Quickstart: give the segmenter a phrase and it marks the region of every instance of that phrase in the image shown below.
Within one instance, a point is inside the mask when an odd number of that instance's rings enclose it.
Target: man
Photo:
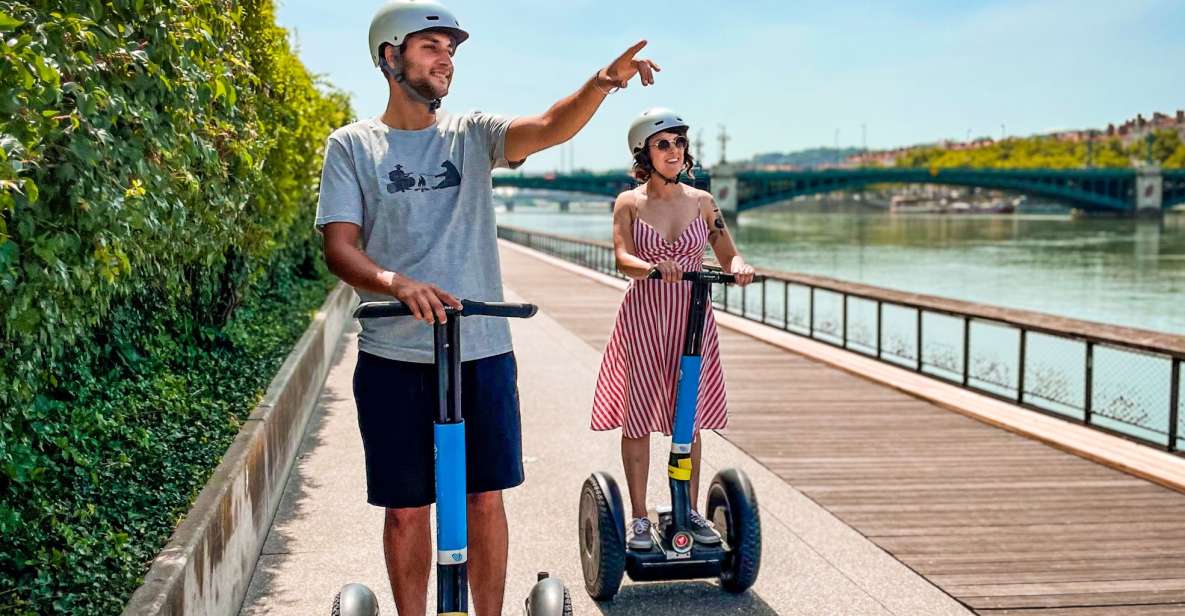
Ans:
[[[434,498],[432,424],[435,396],[430,322],[445,320],[444,305],[460,306],[459,297],[495,302],[503,297],[489,172],[495,167],[520,165],[529,155],[570,139],[587,123],[607,94],[639,75],[643,86],[653,83],[654,62],[633,57],[646,43],[639,42],[541,115],[511,119],[477,112],[457,116],[437,111],[454,75],[453,53],[469,37],[446,7],[431,1],[401,0],[386,3],[371,21],[369,44],[372,60],[383,72],[390,97],[383,115],[338,129],[328,139],[316,223],[323,233],[328,268],[356,289],[363,301],[394,297],[408,305],[420,323],[409,319],[363,320],[354,390],[367,467],[368,502],[386,508],[383,541],[388,574],[399,613],[424,615],[430,565],[429,510]],[[469,547],[469,573],[476,614],[501,615],[507,555],[507,527],[501,492],[523,482],[516,365],[505,319],[481,318],[462,322],[462,408],[467,424]]]

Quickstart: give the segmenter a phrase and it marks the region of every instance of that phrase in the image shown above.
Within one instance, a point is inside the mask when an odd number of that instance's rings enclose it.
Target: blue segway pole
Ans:
[[[694,437],[694,427],[698,401],[698,392],[701,372],[703,333],[709,297],[710,284],[693,277],[692,291],[682,356],[680,362],[676,393],[675,415],[668,469],[669,482],[672,496],[672,512],[673,524],[672,547],[679,551],[690,550],[689,519],[692,504],[690,500],[690,483],[692,476],[691,450]]]
[[[460,315],[451,315],[446,324],[434,323],[434,351],[438,393],[438,412],[434,424],[437,542],[437,615],[467,614],[467,499],[465,426],[461,411],[460,330]]]

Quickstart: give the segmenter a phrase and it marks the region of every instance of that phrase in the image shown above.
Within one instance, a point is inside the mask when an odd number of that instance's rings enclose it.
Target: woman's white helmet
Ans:
[[[440,3],[430,0],[391,0],[380,7],[372,18],[369,33],[369,45],[372,61],[376,67],[380,65],[379,49],[384,44],[389,44],[399,47],[410,34],[430,29],[444,29],[450,31],[454,39],[454,46],[458,46],[468,38],[469,34],[461,28],[457,19],[449,10]]]
[[[657,133],[681,127],[691,128],[678,114],[666,108],[656,107],[643,112],[632,121],[628,133],[628,140],[631,155],[643,149],[648,138]]]

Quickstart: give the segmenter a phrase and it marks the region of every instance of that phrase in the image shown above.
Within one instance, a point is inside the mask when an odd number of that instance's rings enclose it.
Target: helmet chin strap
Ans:
[[[433,113],[440,107],[442,102],[441,98],[427,98],[408,83],[403,72],[392,67],[388,64],[385,58],[380,58],[380,66],[383,72],[392,78],[411,99],[415,101],[426,105],[429,113]],[[397,55],[396,64],[398,65],[401,63]]]

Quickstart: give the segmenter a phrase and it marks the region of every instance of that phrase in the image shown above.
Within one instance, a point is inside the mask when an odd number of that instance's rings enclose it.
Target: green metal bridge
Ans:
[[[1185,202],[1185,170],[1169,170],[1156,172],[1149,178],[1145,172],[1129,169],[987,169],[965,168],[936,169],[914,168],[860,168],[775,172],[743,171],[736,173],[718,170],[712,175],[711,189],[726,210],[741,212],[801,196],[847,190],[857,190],[874,184],[941,184],[1006,190],[1058,200],[1086,212],[1131,213],[1150,208],[1168,209]],[[566,175],[495,175],[494,186],[578,192],[612,197],[634,186],[634,180],[625,174],[600,174]],[[709,174],[701,171],[693,183],[704,188],[709,187]]]

